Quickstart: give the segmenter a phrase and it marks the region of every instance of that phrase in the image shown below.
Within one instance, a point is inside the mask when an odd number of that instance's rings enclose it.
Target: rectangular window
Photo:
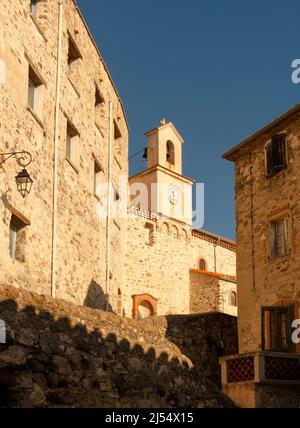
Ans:
[[[114,139],[117,140],[120,138],[122,138],[122,135],[120,130],[115,120],[114,123]]]
[[[102,182],[103,173],[103,169],[101,167],[99,163],[95,158],[94,160],[94,193],[99,199],[101,196],[101,191],[100,187]]]
[[[78,48],[70,34],[69,35],[69,39],[68,44],[69,42],[68,51],[68,73],[70,77],[72,75],[78,71],[78,65],[82,57]]]
[[[77,131],[72,124],[68,121],[67,123],[66,142],[66,157],[69,162],[71,162],[71,163],[74,168],[78,164],[79,156],[79,135]]]
[[[39,0],[31,0],[30,3],[30,12],[33,17],[36,17],[37,15],[37,4]]]
[[[266,158],[267,176],[271,176],[275,174],[283,169],[287,167],[286,143],[286,134],[279,134],[272,137],[272,141],[266,146]]]
[[[113,200],[116,202],[118,202],[120,199],[120,197],[119,193],[114,185],[112,185],[113,196]]]
[[[38,116],[42,116],[42,96],[43,84],[39,78],[30,65],[29,64],[28,81],[28,91],[27,104],[30,109],[35,112]]]
[[[96,84],[95,91],[95,106],[96,108],[104,104],[104,99],[97,85]]]
[[[95,102],[94,119],[95,123],[100,130],[102,124],[103,127],[103,122],[105,118],[105,102],[104,98],[101,93],[99,88],[96,83],[95,86]]]
[[[262,307],[262,351],[287,352],[295,352],[295,346],[292,341],[292,323],[295,318],[294,305],[283,307]]]
[[[289,251],[289,235],[288,231],[289,223],[288,218],[284,218],[276,221],[272,221],[269,225],[269,238],[270,256],[271,258],[280,257],[288,255]]]
[[[25,243],[26,239],[25,234],[25,227],[28,226],[24,223],[16,216],[12,213],[9,229],[9,247],[10,257],[19,261],[24,262],[25,260]]]

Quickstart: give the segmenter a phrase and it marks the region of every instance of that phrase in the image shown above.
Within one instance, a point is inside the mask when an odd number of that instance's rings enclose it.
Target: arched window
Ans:
[[[175,165],[175,150],[174,145],[171,141],[167,141],[166,152],[166,161],[173,165]]]
[[[154,309],[150,302],[146,301],[144,301],[140,303],[138,307],[138,320],[140,320],[153,316],[154,312]]]
[[[140,295],[136,295],[132,296],[133,298],[133,318],[137,320],[141,320],[148,317],[155,316],[157,313],[157,304],[158,300],[152,296],[148,294],[144,294]]]
[[[199,268],[201,271],[205,271],[207,270],[206,267],[206,262],[202,257],[199,261]]]
[[[237,293],[233,291],[232,290],[230,297],[230,302],[231,306],[232,306],[236,307],[237,305]]]

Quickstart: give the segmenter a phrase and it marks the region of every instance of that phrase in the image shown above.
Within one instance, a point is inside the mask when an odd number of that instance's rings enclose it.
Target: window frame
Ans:
[[[30,0],[30,13],[32,17],[37,18],[37,7],[39,0]]]
[[[101,194],[100,196],[97,192],[97,188],[99,184],[97,181],[97,174],[101,174],[101,172],[104,176],[104,171],[101,164],[95,156],[93,154],[93,160],[94,170],[93,168],[94,176],[94,184],[93,182],[94,187],[93,190],[94,194],[99,201],[101,198]],[[96,171],[96,166],[98,169],[97,173]]]
[[[18,216],[13,212],[12,211],[9,226],[9,254],[11,259],[16,261],[23,262],[24,262],[24,254],[20,257],[18,257],[18,247],[20,236],[20,232],[24,232],[25,234],[25,229],[30,223],[31,222],[26,222],[24,221]]]
[[[291,250],[290,247],[290,223],[289,216],[284,216],[279,218],[271,220],[268,225],[269,233],[269,255],[270,259],[274,259],[287,256],[289,255]],[[283,241],[282,245],[279,245],[279,240],[278,225],[283,224],[282,236],[281,238]],[[283,246],[284,248],[283,252],[279,251]]]
[[[71,121],[67,118],[66,119],[66,159],[77,173],[79,173],[78,167],[77,165],[79,158],[79,143],[80,135],[77,129]],[[73,149],[73,145],[75,146]]]
[[[72,64],[79,63],[81,59],[82,61],[82,56],[80,51],[73,37],[69,31],[68,32],[68,45],[67,66],[67,73],[69,78],[71,78],[74,73],[74,65]]]
[[[235,307],[239,306],[238,305],[237,296],[237,292],[233,290],[231,290],[230,295],[230,306]],[[233,301],[233,297],[234,299],[234,304]]]
[[[31,110],[40,120],[42,120],[43,114],[44,90],[45,86],[46,86],[44,82],[35,70],[31,63],[28,61],[28,65],[27,98],[27,108]]]
[[[277,133],[272,136],[271,140],[269,140],[265,146],[265,168],[267,177],[271,177],[275,175],[281,171],[287,168],[288,164],[287,138],[287,132],[283,132],[281,133]],[[279,148],[275,146],[278,144],[278,147],[280,142],[275,143],[277,139],[279,140],[280,138],[284,138],[284,142],[281,148],[285,148],[281,156],[284,161],[282,164],[274,164],[274,158],[280,159]]]
[[[207,264],[206,260],[202,257],[200,257],[198,261],[198,269],[203,272],[207,271]],[[201,268],[201,265],[202,261],[204,265],[204,269]]]
[[[170,140],[169,139],[166,143],[166,161],[171,165],[175,165],[175,147],[174,143]]]
[[[292,353],[296,353],[296,345],[291,341],[293,330],[292,323],[295,318],[295,306],[293,303],[292,305],[278,306],[263,306],[261,309],[261,341],[262,351],[277,352]],[[285,325],[285,335],[283,338],[276,329],[279,328],[280,316],[284,314],[286,316]],[[285,347],[283,343],[285,336],[286,343]],[[279,340],[281,340],[281,345],[279,341]]]

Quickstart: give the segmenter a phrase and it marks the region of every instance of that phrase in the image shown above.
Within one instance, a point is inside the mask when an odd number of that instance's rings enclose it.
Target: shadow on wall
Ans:
[[[19,310],[15,300],[5,300],[0,303],[0,318],[4,320],[8,329],[7,334],[8,342],[4,345],[0,345],[0,407],[69,407],[128,408],[177,407],[186,408],[209,407],[234,407],[233,403],[218,390],[215,385],[207,380],[200,369],[194,368],[190,369],[187,363],[181,361],[177,358],[171,358],[163,349],[173,346],[167,342],[150,347],[147,352],[132,339],[133,327],[130,320],[123,320],[129,327],[125,334],[131,339],[118,340],[116,335],[109,332],[114,324],[124,333],[124,327],[118,318],[111,314],[94,313],[86,309],[70,307],[71,319],[66,317],[54,319],[51,313],[42,309],[38,305],[38,310],[31,306]],[[85,313],[94,324],[107,331],[106,338],[101,332],[76,323]],[[58,318],[58,305],[53,299],[49,304]],[[145,332],[143,337],[144,341],[150,340],[150,333]]]
[[[205,376],[221,389],[221,369],[218,358],[227,355],[234,355],[238,353],[238,341],[237,318],[229,315],[216,312],[212,313],[193,315],[166,316],[167,324],[166,338],[177,346],[181,351],[185,355],[192,361],[194,367],[204,371]]]
[[[109,312],[113,312],[113,309],[108,300],[107,296],[104,292],[101,286],[94,280],[92,280],[89,286],[89,288],[84,302],[84,306],[93,309],[101,310]]]

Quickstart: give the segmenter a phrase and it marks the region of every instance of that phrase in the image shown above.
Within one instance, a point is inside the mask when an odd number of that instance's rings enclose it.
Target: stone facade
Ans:
[[[204,272],[198,269],[192,269],[190,272],[190,313],[201,313],[213,311],[225,313],[235,316],[237,316],[237,303],[236,284],[236,280],[234,276],[217,274],[210,272]]]
[[[235,161],[237,240],[237,262],[238,280],[240,353],[260,351],[262,347],[261,338],[261,312],[262,306],[271,307],[286,302],[286,304],[295,303],[295,311],[297,312],[300,301],[299,273],[300,249],[297,243],[298,223],[300,228],[298,187],[300,159],[299,155],[300,135],[300,122],[297,109],[291,111],[283,118],[270,125],[235,153],[228,157]],[[265,147],[273,136],[282,133],[286,135],[287,153],[287,167],[273,176],[267,177],[266,172],[266,160]],[[269,224],[274,220],[285,216],[289,218],[288,249],[287,254],[280,257],[273,257],[270,252]]]
[[[144,217],[142,212],[136,211],[133,219],[129,220],[125,267],[127,274],[126,289],[124,297],[124,308],[127,315],[131,312],[133,296],[147,293],[157,299],[157,315],[174,314],[183,314],[214,311],[220,311],[237,316],[237,308],[229,305],[221,305],[219,301],[229,302],[227,295],[232,287],[236,292],[235,276],[235,256],[234,245],[229,249],[223,246],[219,239],[205,232],[199,233],[188,226],[171,219],[161,218],[154,220]],[[196,278],[191,269],[197,269],[202,258],[206,261],[206,272],[222,272],[226,275],[231,276],[229,282],[222,281],[221,277],[214,276],[214,281],[208,285],[206,277],[212,277],[199,273]]]
[[[236,315],[236,307],[222,306],[220,300],[228,301],[228,294],[234,286],[235,264],[235,243],[202,231],[194,231],[192,227],[192,180],[182,175],[182,146],[184,142],[174,125],[166,122],[146,134],[148,141],[148,169],[129,179],[129,185],[143,183],[149,190],[152,184],[160,186],[155,194],[150,191],[148,201],[155,216],[138,210],[130,216],[98,216],[109,204],[97,186],[111,182],[119,197],[117,203],[127,215],[128,155],[128,127],[123,107],[110,75],[74,0],[7,1],[2,5],[0,1],[0,54],[1,82],[0,101],[2,153],[27,150],[32,156],[32,162],[27,168],[34,182],[31,193],[24,200],[17,190],[14,178],[20,167],[13,157],[1,165],[0,188],[2,193],[0,230],[1,234],[0,282],[22,287],[41,294],[50,295],[93,308],[113,311],[122,316],[132,317],[143,303],[145,315],[203,312],[219,310]],[[207,284],[207,276],[199,275],[197,281],[190,282],[190,269],[198,269],[200,259],[205,260],[205,271],[222,274],[216,284]],[[169,193],[169,186],[181,188],[182,194],[179,203],[175,203],[178,195]],[[232,282],[222,281],[222,275],[232,276]],[[153,302],[139,300],[147,294]],[[164,185],[168,186],[166,197]]]
[[[103,171],[101,180],[107,183],[109,175],[109,146],[111,141],[111,178],[117,189],[120,175],[128,176],[128,129],[122,106],[112,80],[74,1],[64,0],[61,7],[62,15],[61,52],[59,57],[59,24],[60,10],[59,1],[38,0],[35,13],[30,13],[30,0],[0,0],[0,56],[5,63],[6,79],[0,90],[1,152],[27,150],[33,155],[33,161],[28,169],[34,181],[31,194],[24,201],[17,191],[14,180],[18,166],[12,159],[1,166],[0,183],[2,197],[1,210],[1,265],[0,282],[13,284],[48,295],[55,292],[57,297],[94,307],[102,307],[105,301],[105,295],[109,294],[110,305],[115,306],[118,292],[123,283],[123,272],[122,263],[126,238],[126,227],[121,220],[117,222],[110,221],[110,240],[108,253],[106,220],[100,220],[97,215],[98,199],[94,193],[94,163],[96,159]],[[21,257],[11,258],[9,252],[9,226],[13,214],[22,219],[27,219],[24,234],[25,249]],[[39,106],[35,111],[28,106],[28,86],[29,66],[40,83]],[[72,162],[67,160],[66,147],[67,121],[77,133],[76,154]],[[73,62],[74,51],[74,45],[78,54],[78,60]],[[56,255],[52,258],[54,232]],[[106,271],[108,256],[110,260],[109,276]],[[55,200],[54,189],[57,179],[57,196]],[[55,283],[52,274],[52,266],[56,274]],[[95,97],[97,87],[97,108]]]
[[[201,312],[220,311],[237,316],[237,307],[230,304],[229,295],[231,291],[236,292],[235,276],[236,272],[235,243],[202,230],[194,230],[192,224],[193,215],[192,208],[192,187],[194,181],[182,175],[182,151],[184,140],[173,124],[162,120],[160,125],[145,134],[147,138],[147,169],[134,176],[129,178],[131,200],[130,201],[130,217],[128,223],[128,235],[125,266],[126,276],[126,289],[124,299],[125,314],[130,312],[133,298],[136,302],[137,296],[147,294],[156,300],[154,308],[149,299],[144,300],[157,315],[171,314],[184,314]],[[191,270],[199,269],[201,260],[203,273],[196,276]],[[138,316],[143,317],[143,304]],[[215,278],[210,283],[208,278]]]
[[[237,253],[239,354],[222,361],[224,390],[233,398],[238,398],[240,405],[262,407],[278,407],[299,406],[300,377],[299,366],[299,344],[292,340],[292,335],[296,333],[297,324],[292,326],[293,322],[299,319],[300,290],[299,281],[300,249],[297,238],[300,226],[299,203],[300,132],[299,105],[292,109],[225,154],[225,158],[235,163],[236,210],[237,230]]]
[[[201,408],[234,407],[233,403],[218,389],[220,378],[218,367],[218,356],[237,351],[236,318],[221,314],[173,317],[157,317],[138,322],[109,313],[76,306],[68,302],[39,295],[11,287],[0,286],[0,314],[7,326],[7,344],[0,344],[0,407],[26,408],[30,407],[131,408]],[[194,337],[189,336],[191,329],[196,333]]]

